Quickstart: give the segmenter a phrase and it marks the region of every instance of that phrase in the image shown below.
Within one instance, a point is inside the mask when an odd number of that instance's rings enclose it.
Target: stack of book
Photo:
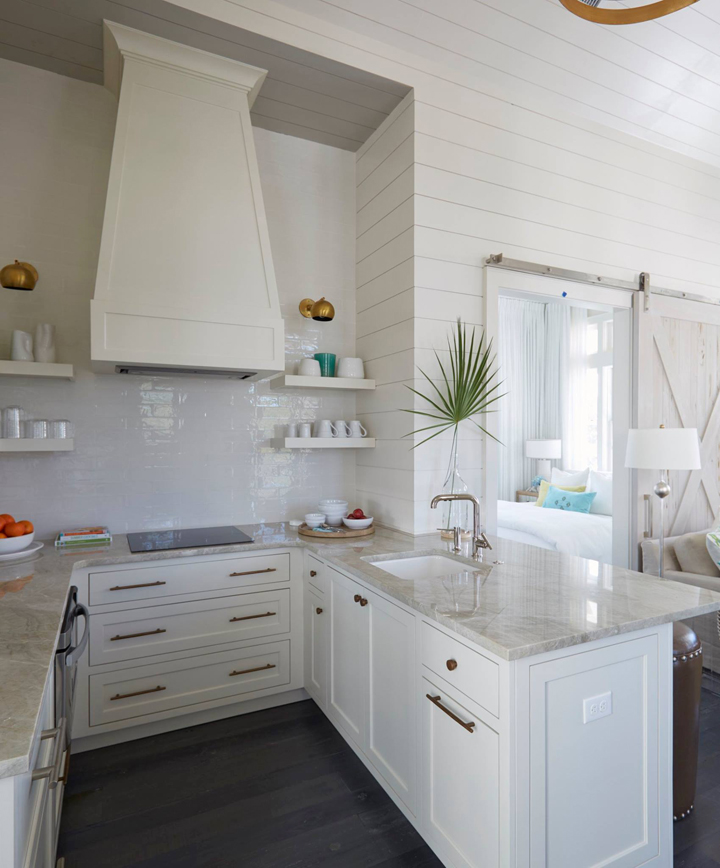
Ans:
[[[90,527],[60,532],[56,537],[55,546],[64,548],[106,544],[112,542],[112,537],[107,527],[101,526]]]

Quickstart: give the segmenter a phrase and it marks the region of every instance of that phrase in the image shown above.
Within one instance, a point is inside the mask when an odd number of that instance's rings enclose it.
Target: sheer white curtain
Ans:
[[[503,297],[499,300],[499,324],[498,361],[503,385],[500,391],[507,393],[498,403],[498,437],[503,445],[498,450],[498,498],[515,501],[516,491],[527,487],[537,472],[536,461],[525,458],[525,442],[529,439],[565,439],[565,418],[571,418],[568,391],[571,379],[569,373],[571,309],[567,304],[539,302]]]
[[[563,385],[563,392],[567,395],[563,408],[562,439],[562,467],[571,470],[581,470],[589,466],[589,460],[587,422],[588,417],[587,396],[587,313],[585,309],[573,307],[570,311],[570,324],[568,346],[568,356]]]
[[[498,438],[503,445],[498,448],[498,498],[506,500],[515,500],[515,491],[525,488],[532,478],[534,462],[525,458],[525,440],[541,437],[543,422],[543,398],[544,386],[543,367],[539,362],[545,355],[545,307],[544,303],[501,297],[499,301],[499,314],[500,332],[498,344],[499,377],[504,383],[499,391],[506,394],[498,403]]]

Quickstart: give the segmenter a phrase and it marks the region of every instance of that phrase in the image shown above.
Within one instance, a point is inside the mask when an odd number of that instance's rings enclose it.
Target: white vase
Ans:
[[[33,350],[33,339],[31,334],[20,330],[13,330],[12,341],[11,359],[15,361],[34,361]]]
[[[35,332],[34,356],[36,362],[54,363],[56,359],[55,334],[55,329],[54,325],[47,323],[38,323]]]

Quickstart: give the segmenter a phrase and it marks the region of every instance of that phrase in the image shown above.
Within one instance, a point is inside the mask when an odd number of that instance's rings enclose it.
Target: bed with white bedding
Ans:
[[[498,500],[498,526],[497,535],[502,538],[612,564],[612,516],[594,513],[584,513],[538,507],[533,502],[517,503],[509,501]]]

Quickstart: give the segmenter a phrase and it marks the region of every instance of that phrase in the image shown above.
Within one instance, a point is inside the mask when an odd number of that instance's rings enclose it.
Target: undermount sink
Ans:
[[[371,561],[373,566],[401,579],[412,580],[419,580],[443,577],[460,573],[478,571],[475,566],[441,555],[421,555],[419,556],[377,561]]]

